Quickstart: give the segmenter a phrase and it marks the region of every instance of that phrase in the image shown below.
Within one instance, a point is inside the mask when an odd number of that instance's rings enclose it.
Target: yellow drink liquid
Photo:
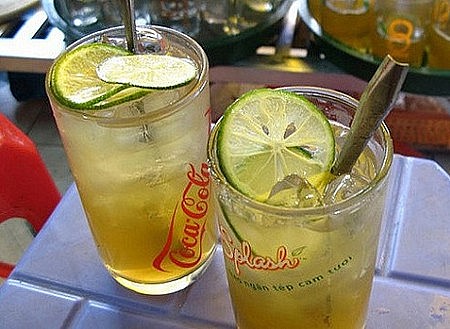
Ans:
[[[180,278],[188,273],[193,272],[209,258],[215,246],[214,220],[209,205],[209,176],[204,162],[205,148],[200,147],[208,138],[208,110],[209,94],[206,87],[189,107],[173,117],[166,118],[145,127],[151,133],[150,140],[144,139],[142,126],[128,127],[118,127],[101,121],[81,119],[63,111],[58,113],[58,122],[71,166],[93,235],[103,260],[114,277],[124,285],[133,287],[133,281],[142,284],[169,282]],[[140,103],[150,105],[165,98],[168,102],[174,95],[170,91],[154,92],[142,99]]]
[[[325,216],[307,220],[300,218],[289,220],[281,217],[276,219],[257,212],[251,214],[249,210],[232,202],[221,201],[222,216],[220,230],[230,290],[239,328],[246,329],[266,328],[319,329],[325,328],[342,329],[363,328],[367,311],[373,276],[378,236],[373,234],[371,227],[377,227],[381,221],[385,191],[383,188],[376,197],[362,205],[355,212],[338,215],[334,218]],[[370,181],[373,177],[374,169],[373,155],[370,150],[366,149],[355,168],[354,175],[365,175],[354,180],[355,184]],[[249,223],[250,218],[257,218],[265,224]],[[358,189],[358,185],[351,188]]]

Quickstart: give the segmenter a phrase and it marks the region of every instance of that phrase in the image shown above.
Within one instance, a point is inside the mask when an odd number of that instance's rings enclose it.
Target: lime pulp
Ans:
[[[287,177],[295,175],[303,179],[317,183],[317,177],[324,176],[330,169],[334,160],[335,148],[335,141],[331,125],[321,110],[304,97],[288,91],[269,89],[257,89],[242,95],[239,99],[229,106],[224,115],[217,136],[217,150],[220,166],[229,183],[242,193],[256,200],[264,202],[268,199],[274,186]]]

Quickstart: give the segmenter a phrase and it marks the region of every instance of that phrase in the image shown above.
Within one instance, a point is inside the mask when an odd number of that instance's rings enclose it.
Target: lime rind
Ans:
[[[129,87],[121,84],[113,84],[104,82],[99,79],[96,72],[97,66],[106,59],[113,56],[126,56],[131,54],[128,51],[122,48],[102,43],[93,43],[84,45],[64,54],[57,60],[50,73],[50,81],[53,92],[58,101],[66,106],[77,109],[85,109],[92,108],[94,104],[105,100],[122,90]]]
[[[279,181],[292,174],[305,178],[314,177],[323,172],[328,172],[334,160],[334,136],[330,123],[322,111],[304,97],[291,92],[269,89],[257,89],[246,93],[233,103],[229,107],[225,113],[218,134],[218,155],[221,168],[231,185],[246,195],[263,202],[267,199],[273,186]]]
[[[184,58],[174,57],[169,55],[149,54],[144,55],[122,56],[112,57],[107,59],[100,64],[97,69],[97,75],[103,81],[109,83],[117,83],[137,87],[155,89],[171,89],[186,85],[194,79],[197,75],[197,67],[192,61]]]
[[[146,95],[151,92],[150,90],[141,88],[133,87],[129,87],[121,90],[107,98],[91,105],[90,105],[88,109],[100,110],[106,108],[124,103],[133,100],[138,99]]]

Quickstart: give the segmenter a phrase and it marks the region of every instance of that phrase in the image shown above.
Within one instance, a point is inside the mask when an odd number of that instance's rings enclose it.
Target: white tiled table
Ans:
[[[117,284],[109,275],[100,261],[90,234],[75,185],[72,185],[42,231],[38,235],[10,278],[0,287],[0,328],[162,328],[234,328],[234,321],[223,268],[221,249],[216,253],[212,264],[201,279],[190,287],[180,292],[164,296],[145,296],[130,291]],[[442,329],[450,327],[450,176],[433,161],[396,156],[394,164],[389,195],[390,202],[386,210],[382,233],[375,281],[368,317],[367,329]]]

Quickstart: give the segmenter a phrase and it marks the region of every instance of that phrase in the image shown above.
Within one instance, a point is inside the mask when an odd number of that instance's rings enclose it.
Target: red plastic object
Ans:
[[[0,113],[0,223],[12,218],[21,218],[27,220],[32,226],[37,234],[38,233],[59,201],[61,196],[40,155],[34,143],[19,129],[4,116]],[[5,263],[0,261],[0,277],[6,278],[14,268],[14,265]]]

